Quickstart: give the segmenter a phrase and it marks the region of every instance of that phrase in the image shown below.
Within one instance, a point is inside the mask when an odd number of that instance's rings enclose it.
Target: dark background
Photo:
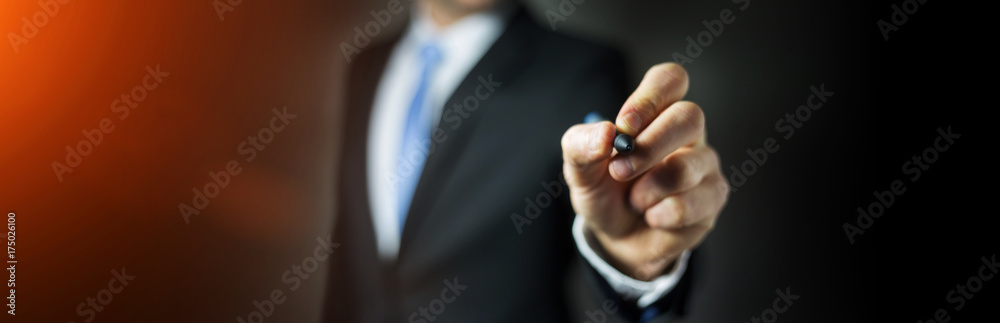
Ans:
[[[352,151],[338,146],[346,63],[337,45],[354,37],[353,27],[370,21],[368,11],[385,9],[385,1],[244,1],[220,22],[209,1],[174,3],[70,3],[17,55],[4,45],[1,61],[5,141],[0,152],[1,207],[17,212],[23,272],[19,272],[18,321],[81,321],[74,311],[78,302],[102,289],[112,270],[124,266],[138,278],[95,321],[230,321],[253,310],[251,302],[282,286],[281,273],[313,252],[316,237],[331,232],[336,157]],[[924,321],[945,306],[955,322],[996,321],[997,282],[991,280],[957,313],[945,299],[947,292],[976,273],[982,258],[999,250],[991,205],[994,167],[982,120],[993,115],[989,99],[992,84],[988,9],[929,0],[885,41],[875,21],[889,18],[897,1],[753,1],[687,68],[692,79],[688,98],[705,109],[710,143],[718,150],[727,176],[770,136],[782,146],[732,195],[713,233],[704,243],[689,322],[742,322],[771,307],[777,289],[789,288],[801,298],[777,319],[786,322]],[[588,0],[558,25],[558,31],[620,47],[630,59],[633,87],[650,65],[669,60],[724,9],[738,7],[729,1],[645,1],[621,2]],[[80,140],[79,129],[91,128],[108,113],[108,101],[137,83],[145,65],[160,63],[173,75],[64,182],[56,182],[48,163],[63,157],[63,146]],[[191,225],[180,220],[176,204],[191,199],[190,189],[206,182],[206,174],[239,157],[235,145],[269,121],[271,108],[286,106],[298,116]],[[281,322],[317,321],[325,266],[265,321]],[[907,191],[851,245],[841,225],[856,222],[856,209],[874,202],[873,191],[884,191],[897,178],[907,183]],[[912,184],[900,165],[932,144],[939,128],[949,127],[963,136]],[[822,84],[835,95],[786,141],[774,123],[806,102],[810,86]],[[39,10],[29,2],[3,16],[2,31],[19,29],[21,17]],[[546,10],[557,10],[558,1],[529,1],[529,7],[544,26]],[[389,28],[402,28],[404,20],[395,18]]]
[[[974,18],[962,19],[974,9],[951,3],[928,1],[885,41],[875,21],[890,20],[893,5],[903,1],[753,1],[693,63],[685,65],[692,79],[688,99],[699,103],[706,112],[709,141],[719,152],[727,176],[748,157],[746,149],[760,149],[765,138],[776,138],[781,147],[733,194],[716,227],[702,249],[704,267],[692,306],[691,322],[748,321],[770,307],[778,287],[802,296],[779,320],[818,322],[869,321],[912,321],[932,319],[937,308],[947,308],[956,322],[996,320],[996,289],[990,281],[957,313],[944,297],[954,287],[977,273],[982,256],[991,257],[1000,246],[987,207],[990,167],[980,149],[985,129],[973,124],[985,86],[987,61],[979,57],[980,23]],[[631,56],[636,83],[646,68],[686,49],[686,38],[704,30],[701,20],[716,19],[720,10],[737,7],[728,1],[674,1],[630,3],[587,1],[565,23],[567,31],[619,45]],[[845,222],[856,225],[857,209],[876,201],[871,192],[888,190],[891,181],[900,179],[908,189],[851,245],[842,227]],[[835,95],[786,141],[774,128],[775,121],[805,102],[809,86],[823,84]],[[931,145],[940,126],[964,135],[913,183],[901,171],[902,164]],[[554,6],[552,2],[540,2],[538,9]]]

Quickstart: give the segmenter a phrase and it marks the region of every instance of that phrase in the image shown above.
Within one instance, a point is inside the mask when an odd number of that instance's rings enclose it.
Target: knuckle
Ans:
[[[721,176],[717,176],[715,180],[716,182],[716,187],[718,192],[721,196],[721,205],[724,206],[728,201],[729,196],[731,191],[731,188],[728,182],[725,178]]]
[[[721,169],[721,161],[717,151],[712,147],[707,145],[703,148],[707,151],[708,157],[708,165],[714,167],[714,169],[719,170]]]
[[[668,218],[670,219],[668,225],[677,228],[683,228],[685,225],[687,214],[689,210],[687,204],[682,200],[678,198],[673,198],[674,202],[670,204],[668,211],[674,214],[674,216]]]
[[[641,115],[645,121],[653,118],[656,114],[657,108],[659,104],[655,98],[646,96],[637,96],[632,99],[630,104],[631,108]]]
[[[713,216],[697,224],[694,228],[696,232],[695,240],[693,244],[695,246],[699,244],[705,237],[715,229],[717,222],[718,218],[717,216]]]
[[[666,178],[662,179],[666,182],[669,182],[673,189],[681,190],[693,187],[699,182],[699,166],[696,161],[687,154],[674,154],[667,157],[665,171],[666,169]]]
[[[705,223],[701,225],[705,235],[706,234],[707,234],[714,230],[715,226],[716,226],[717,218],[713,218],[709,221],[705,221]]]
[[[649,210],[646,217],[651,227],[660,228],[669,228],[678,229],[684,227],[686,212],[687,212],[686,207],[682,201],[676,197],[668,197],[667,199],[662,201],[660,205]]]

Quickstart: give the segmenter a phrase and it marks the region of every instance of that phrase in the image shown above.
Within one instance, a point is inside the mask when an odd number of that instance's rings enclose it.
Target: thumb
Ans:
[[[585,189],[596,186],[610,177],[608,173],[608,165],[612,151],[615,132],[615,126],[611,122],[603,121],[603,122],[574,125],[566,131],[561,141],[563,154],[564,166],[563,170],[568,186],[580,189]]]

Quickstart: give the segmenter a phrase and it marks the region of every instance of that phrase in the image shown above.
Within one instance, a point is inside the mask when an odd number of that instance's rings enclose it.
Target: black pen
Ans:
[[[627,154],[633,151],[635,147],[635,142],[633,138],[629,135],[621,132],[616,129],[616,134],[614,140],[614,148],[621,154]]]

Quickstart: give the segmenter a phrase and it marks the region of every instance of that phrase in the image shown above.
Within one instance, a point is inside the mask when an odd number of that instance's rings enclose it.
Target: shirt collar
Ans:
[[[415,5],[411,11],[411,22],[407,32],[404,36],[404,40],[416,46],[420,46],[430,41],[434,42],[446,52],[452,52],[459,49],[467,43],[481,38],[498,30],[502,30],[507,20],[513,13],[515,8],[513,4],[508,1],[500,1],[495,7],[489,10],[469,15],[443,28],[436,25],[432,20],[428,12]]]

